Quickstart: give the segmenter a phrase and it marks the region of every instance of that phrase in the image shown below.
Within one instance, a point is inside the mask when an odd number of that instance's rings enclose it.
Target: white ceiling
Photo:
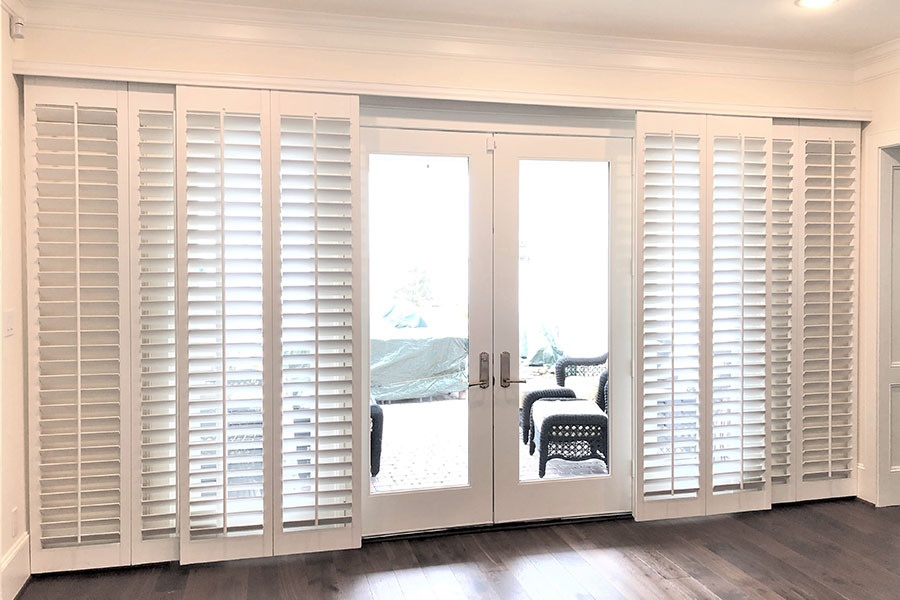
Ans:
[[[295,10],[329,14],[363,16],[472,25],[480,25],[585,34],[813,51],[854,52],[900,38],[900,0],[841,0],[826,9],[801,9],[791,0],[193,0],[206,3]]]

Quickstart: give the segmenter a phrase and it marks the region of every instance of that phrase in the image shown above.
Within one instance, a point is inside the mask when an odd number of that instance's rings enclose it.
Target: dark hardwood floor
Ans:
[[[561,524],[510,530],[455,534],[425,538],[368,542],[359,550],[183,567],[171,564],[85,573],[35,576],[21,595],[21,600],[111,600],[121,598],[129,600],[242,600],[346,598],[402,598],[412,600],[435,598],[521,599],[545,600],[559,598],[674,599],[834,599],[897,600],[900,596],[900,508],[877,509],[858,500],[843,500],[776,507],[764,512],[640,524],[627,520]]]

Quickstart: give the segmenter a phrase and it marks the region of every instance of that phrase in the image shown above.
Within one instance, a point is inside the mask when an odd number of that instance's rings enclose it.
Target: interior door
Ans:
[[[632,505],[632,183],[632,141],[628,139],[550,136],[497,135],[494,154],[494,355],[497,383],[494,388],[494,520],[498,522],[630,512]],[[562,391],[554,368],[564,356],[575,360],[566,361],[566,392]],[[604,400],[601,376],[608,367],[608,406]],[[547,396],[555,399],[524,401]]]
[[[492,519],[492,463],[491,459],[492,393],[489,369],[492,325],[491,282],[492,161],[483,134],[371,128],[362,131],[363,191],[364,304],[370,313],[363,320],[365,347],[363,389],[369,391],[371,433],[364,464],[370,469],[369,483],[363,494],[363,536],[489,523]]]

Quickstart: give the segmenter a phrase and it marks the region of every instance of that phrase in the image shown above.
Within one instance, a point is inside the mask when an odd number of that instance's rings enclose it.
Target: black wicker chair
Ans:
[[[556,458],[573,461],[600,459],[606,461],[608,453],[609,380],[606,366],[608,354],[593,358],[580,358],[564,357],[556,363],[556,377],[559,388],[534,391],[527,394],[523,401],[522,419],[523,441],[528,444],[530,454],[539,449],[539,477],[544,478],[547,461]],[[574,391],[564,387],[566,378],[577,375],[598,377],[598,389],[596,398],[588,400],[577,399]]]
[[[374,478],[380,471],[380,467],[382,447],[383,424],[384,418],[383,409],[372,399],[370,399],[370,417],[371,421],[370,442],[370,466],[371,474]]]

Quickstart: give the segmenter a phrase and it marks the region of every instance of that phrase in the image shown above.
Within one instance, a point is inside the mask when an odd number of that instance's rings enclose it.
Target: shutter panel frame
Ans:
[[[282,130],[282,125],[304,120],[315,126],[310,151],[314,166],[312,187],[313,201],[312,209],[314,289],[318,290],[321,274],[332,277],[344,268],[345,252],[337,249],[346,245],[333,246],[335,254],[317,249],[324,233],[329,233],[324,241],[328,246],[341,240],[318,226],[324,221],[325,227],[345,227],[349,218],[350,272],[350,367],[339,367],[337,371],[349,371],[351,407],[338,409],[338,413],[348,412],[350,419],[350,511],[349,524],[329,526],[286,527],[285,482],[290,473],[287,469],[286,436],[291,426],[287,421],[283,401],[282,386],[291,372],[284,359],[291,351],[282,347],[282,321],[288,317],[284,311],[283,282],[273,287],[274,298],[272,314],[277,334],[272,339],[272,354],[278,380],[275,385],[274,436],[278,450],[277,471],[274,475],[274,555],[325,550],[355,548],[361,545],[360,512],[363,468],[362,463],[363,423],[368,423],[367,402],[362,402],[360,313],[361,281],[360,263],[359,100],[354,96],[284,92],[271,92],[272,134],[271,138],[272,228],[280,241],[273,250],[273,274],[287,273],[298,262],[282,255],[287,227],[298,227],[295,216],[290,222],[281,220],[285,211],[295,212],[300,205],[285,194],[287,182],[283,171],[295,156],[286,153],[292,134]],[[346,163],[339,157],[326,156],[326,164],[335,159],[335,169],[323,169],[319,156],[318,131],[328,135],[328,129],[319,129],[319,124],[337,121],[346,123],[349,136],[349,156]],[[323,179],[330,173],[344,172],[344,163],[349,183],[348,204],[333,204],[334,192],[320,205]],[[331,300],[323,303],[318,291],[314,290],[316,332],[330,310],[345,310],[345,301]],[[313,429],[314,445],[318,449],[320,425],[327,422],[318,418],[322,410],[320,396],[316,396],[313,415],[305,417],[316,423]],[[322,385],[322,357],[329,356],[315,351],[316,390]],[[314,467],[315,499],[321,494],[317,449],[313,457]],[[333,492],[337,498],[346,495],[346,488]],[[316,333],[315,349],[321,348],[322,341]],[[336,412],[334,423],[346,423]],[[329,350],[336,350],[335,342],[326,342]],[[314,514],[320,519],[322,513],[317,507]],[[316,507],[327,506],[316,500]],[[347,478],[342,471],[339,478]]]
[[[771,508],[770,459],[771,446],[769,410],[770,399],[771,297],[771,155],[772,119],[710,116],[707,120],[707,158],[710,162],[706,192],[710,227],[708,231],[709,261],[705,270],[710,278],[707,290],[709,306],[709,341],[706,372],[709,389],[707,409],[708,436],[712,443],[707,491],[707,514],[719,514]],[[714,313],[723,301],[719,286],[730,278],[722,271],[717,278],[716,258],[727,253],[728,246],[717,247],[717,239],[723,232],[727,237],[733,227],[728,227],[734,219],[729,200],[734,193],[729,186],[722,187],[722,177],[735,177],[726,173],[735,171],[733,160],[738,160],[740,216],[735,224],[739,225],[741,239],[739,244],[740,264],[737,273],[741,283],[740,355],[742,384],[740,388],[741,406],[740,457],[742,482],[737,490],[717,491],[716,459],[720,437],[715,431],[730,428],[716,425],[716,397],[723,392],[718,390],[716,372],[729,369],[716,366],[718,341],[731,336],[721,328],[729,326]],[[754,486],[744,490],[748,462],[758,465],[761,459],[763,465],[753,467],[753,473],[760,473]],[[748,296],[753,307],[762,302],[763,317],[748,320]],[[762,443],[762,456],[751,450],[752,460],[747,458],[748,443]],[[740,156],[728,157],[731,149],[719,144],[728,139],[740,152]],[[753,375],[754,387],[747,388],[748,371],[757,374],[761,367],[763,376]],[[750,352],[747,345],[760,338],[762,347]],[[752,235],[757,249],[748,248],[747,235]],[[748,401],[756,408],[747,410]],[[748,433],[748,418],[753,432]],[[762,243],[762,264],[759,256]],[[762,428],[757,422],[763,420]]]
[[[807,261],[817,258],[808,252],[807,238],[814,233],[810,212],[818,213],[818,206],[809,206],[809,202],[818,202],[823,183],[830,190],[831,243],[829,254],[832,273],[839,268],[842,278],[830,280],[829,317],[829,361],[833,361],[835,329],[834,311],[836,303],[840,304],[851,332],[846,336],[843,326],[840,335],[850,345],[839,359],[851,379],[838,394],[847,394],[847,414],[845,430],[840,432],[850,447],[838,460],[846,465],[843,477],[808,478],[803,466],[803,456],[810,456],[814,449],[804,442],[812,441],[801,430],[795,462],[796,496],[797,501],[856,495],[858,478],[856,456],[858,445],[857,418],[858,404],[859,261],[859,223],[860,129],[858,123],[800,122],[799,133],[802,182],[796,197],[802,200],[803,223],[803,243],[801,300],[804,304],[811,300],[809,295],[817,291],[806,276],[806,268],[814,266]],[[834,420],[834,376],[826,380],[829,386],[829,462],[834,456],[833,442],[835,429]],[[810,160],[807,150],[818,156],[824,144],[830,144],[831,171],[827,175],[814,170],[821,166],[818,160]],[[816,416],[811,411],[804,411],[805,399],[801,397],[797,418],[804,425]],[[807,352],[814,352],[813,346],[805,336],[800,361],[805,370],[806,357],[815,358]],[[804,394],[812,380],[804,369],[800,394]],[[805,335],[812,323],[808,312],[801,315]],[[844,282],[845,289],[837,290],[836,281]],[[841,263],[848,263],[850,268],[844,269]],[[838,225],[837,212],[842,219]],[[843,250],[850,251],[845,257]]]
[[[635,519],[640,520],[670,518],[755,510],[770,507],[768,390],[770,333],[771,261],[770,239],[771,179],[770,159],[772,120],[766,119],[638,112],[636,134],[638,159],[636,224],[639,265],[637,272],[637,320],[636,353],[644,359],[638,367],[637,396],[642,417],[635,420],[636,434],[635,452],[636,464]],[[646,403],[647,366],[653,367],[654,354],[649,354],[647,324],[660,317],[646,304],[649,262],[670,259],[674,273],[678,259],[662,245],[655,257],[646,236],[653,223],[646,219],[653,193],[652,148],[648,148],[649,138],[671,139],[673,146],[671,159],[661,159],[672,172],[671,188],[661,187],[661,193],[678,199],[677,139],[692,136],[698,147],[696,191],[697,207],[694,214],[700,226],[694,242],[699,248],[696,266],[699,279],[696,322],[691,330],[699,335],[699,385],[697,390],[699,478],[698,489],[688,494],[670,493],[651,498],[646,485],[649,473],[644,448],[646,427],[655,425]],[[765,350],[754,349],[751,370],[755,375],[757,397],[748,405],[743,384],[740,389],[740,416],[750,404],[754,415],[765,422],[754,424],[755,449],[751,460],[759,474],[756,489],[733,491],[715,488],[718,470],[714,457],[718,451],[716,398],[723,394],[714,381],[716,358],[716,332],[731,321],[721,321],[721,300],[716,291],[723,283],[716,276],[715,264],[722,264],[724,253],[740,252],[737,274],[740,281],[740,358],[747,353],[745,335],[756,335]],[[745,214],[746,173],[752,167],[755,179],[754,234],[757,238],[757,255],[747,261],[742,244],[715,250],[716,214],[729,213],[726,194],[717,199],[717,178],[739,174],[740,214]],[[718,158],[717,140],[739,140],[739,162],[730,165]],[[753,288],[754,334],[744,328],[747,309],[744,290]],[[740,429],[740,460],[741,482],[745,481],[744,466],[747,462],[746,429],[742,415]],[[679,377],[673,373],[668,377],[663,373],[660,383],[674,395]],[[749,140],[753,142],[753,162],[745,162]],[[732,366],[719,365],[719,373],[734,371]],[[738,222],[742,232],[747,228],[743,215]],[[670,303],[673,319],[678,295]],[[670,218],[683,223],[685,218],[672,213]],[[673,349],[672,369],[680,355]],[[741,378],[745,377],[746,367],[741,358]],[[745,271],[745,264],[753,264],[753,271]],[[734,261],[725,255],[725,263]],[[674,473],[674,459],[669,470]],[[765,333],[759,327],[764,321]]]
[[[649,279],[643,265],[647,259],[644,240],[649,233],[644,213],[647,209],[646,188],[648,184],[646,139],[650,136],[670,139],[672,150],[668,159],[661,157],[660,169],[671,171],[671,190],[661,190],[663,196],[669,195],[673,204],[676,198],[675,183],[687,186],[685,198],[696,202],[697,240],[698,252],[696,260],[688,259],[696,270],[697,286],[683,287],[679,295],[695,288],[699,298],[697,333],[697,376],[701,377],[704,333],[702,326],[703,302],[703,275],[704,254],[701,242],[703,235],[703,188],[708,177],[705,142],[706,132],[706,117],[702,115],[690,115],[659,113],[638,113],[636,132],[637,160],[635,227],[636,253],[636,321],[638,329],[635,339],[635,356],[646,363],[647,353],[645,346],[647,335],[645,324],[649,313],[642,298]],[[696,414],[688,417],[698,430],[696,472],[697,490],[685,489],[683,493],[677,493],[673,481],[670,494],[654,498],[648,494],[644,450],[646,410],[645,401],[645,364],[637,367],[638,375],[635,380],[637,402],[635,424],[636,491],[634,500],[636,520],[644,520],[698,516],[706,513],[706,498],[703,491],[708,469],[705,429],[706,420],[702,406],[703,386],[697,386],[695,391],[685,390],[696,397]],[[682,157],[686,162],[679,170],[676,146],[678,137],[696,140],[697,156],[694,160],[688,153]],[[672,441],[675,433],[674,396],[668,405],[671,423],[668,429]],[[670,450],[669,468],[670,478],[676,476],[675,453]],[[692,165],[696,165],[696,180],[675,182],[679,175],[693,175]],[[673,320],[677,297],[673,296],[670,309]],[[683,243],[687,243],[693,235],[686,230]],[[675,294],[675,279],[668,279],[671,290]],[[675,369],[675,355],[673,347],[670,368]],[[677,245],[673,228],[670,243]],[[670,217],[674,226],[676,215],[673,211]],[[689,193],[696,186],[696,194]]]
[[[179,555],[178,529],[178,417],[177,370],[178,320],[177,231],[176,139],[175,86],[129,84],[129,168],[132,220],[130,233],[131,252],[132,354],[135,358],[132,391],[134,406],[132,413],[133,449],[132,564],[177,560]],[[170,215],[166,213],[165,199],[167,186],[171,186]],[[171,327],[171,343],[160,340],[165,327]],[[170,388],[171,398],[160,397],[158,387]],[[169,357],[161,346],[170,345]],[[164,256],[157,256],[152,251],[161,249]],[[165,255],[168,243],[170,256]],[[145,339],[148,328],[151,338]],[[168,373],[171,383],[164,380]]]
[[[181,564],[266,556],[272,555],[272,509],[270,485],[273,470],[272,417],[272,372],[270,345],[272,321],[268,309],[271,296],[272,276],[270,217],[268,199],[271,195],[269,164],[269,92],[261,90],[242,90],[177,86],[176,91],[177,119],[176,123],[177,155],[176,173],[179,247],[185,250],[178,258],[177,274],[180,282],[186,283],[189,271],[188,244],[188,128],[189,114],[219,116],[218,137],[220,151],[225,147],[226,115],[231,123],[259,120],[259,162],[262,300],[259,305],[262,339],[259,344],[262,353],[261,456],[262,479],[261,520],[257,533],[212,535],[191,539],[190,437],[191,433],[189,354],[188,350],[189,314],[188,289],[179,295],[178,320],[179,412],[179,447],[181,451],[178,459],[180,551]],[[225,268],[225,197],[226,173],[232,173],[231,181],[243,181],[235,165],[227,165],[226,156],[220,153],[209,166],[200,158],[198,169],[218,168],[216,175],[222,194],[218,201],[221,247],[217,261]],[[219,443],[222,449],[222,486],[223,510],[227,512],[227,440],[224,436]],[[224,297],[220,298],[222,315],[212,317],[224,325],[228,309],[225,296],[227,271],[220,274]],[[227,380],[227,355],[223,355],[220,374],[223,399]],[[228,412],[225,408],[226,401],[222,401],[221,431],[227,430]],[[216,225],[200,216],[193,221],[204,230]],[[241,139],[247,134],[231,134]]]
[[[31,567],[34,573],[98,568],[127,565],[131,562],[130,488],[130,433],[130,404],[123,401],[125,390],[130,390],[131,354],[128,345],[130,323],[128,286],[122,284],[129,276],[129,249],[127,243],[118,243],[114,255],[102,247],[115,239],[119,242],[129,223],[127,160],[128,135],[126,86],[120,83],[88,82],[27,77],[25,81],[25,146],[26,252],[28,369],[29,460]],[[51,170],[40,166],[36,131],[38,118],[36,109],[38,105],[68,107],[75,113],[93,114],[96,118],[106,111],[102,126],[83,125],[76,132],[73,120],[72,133],[88,142],[72,148],[72,166],[88,176],[87,182],[77,186],[77,195],[73,195],[73,230],[70,245],[74,254],[76,244],[82,246],[81,229],[92,229],[96,248],[78,249],[78,268],[73,271],[72,291],[78,310],[73,316],[80,315],[74,332],[75,363],[82,363],[77,372],[76,390],[100,388],[82,387],[91,371],[100,372],[84,363],[109,353],[100,350],[109,344],[109,338],[94,330],[95,349],[77,340],[84,327],[102,326],[110,309],[116,309],[118,340],[118,352],[113,360],[117,362],[117,412],[101,411],[108,426],[118,421],[118,431],[107,431],[118,435],[117,458],[102,461],[117,462],[118,491],[118,540],[105,544],[100,537],[89,540],[97,543],[68,544],[63,542],[55,547],[43,547],[42,522],[49,523],[60,509],[54,506],[51,497],[42,505],[41,483],[42,463],[41,433],[42,413],[40,381],[41,355],[39,256],[46,244],[41,242],[38,230],[39,214],[50,214],[42,211],[37,198],[40,178],[53,177]],[[88,459],[78,463],[74,492],[61,491],[63,495],[75,494],[76,530],[89,537],[110,526],[96,522],[94,534],[76,524],[93,520],[81,510],[92,503],[83,501],[80,490],[91,496],[91,489],[83,487],[80,481],[91,476],[82,474],[81,468]],[[79,273],[90,273],[92,268],[104,268],[103,261],[114,257],[117,262],[116,272],[118,293],[115,301],[110,302],[104,297],[102,280],[98,278],[80,279]],[[114,149],[110,144],[86,140],[103,134],[102,129],[111,125],[116,128]],[[57,156],[62,147],[55,140],[60,131],[49,131],[50,146],[43,151],[46,156]],[[104,205],[114,198],[117,213],[113,219],[100,219]],[[71,430],[76,437],[76,460],[82,450],[93,447],[83,441],[77,427]],[[78,421],[82,420],[80,392],[73,391],[76,395],[74,405]],[[98,515],[111,514],[100,508],[105,500],[94,490]],[[79,215],[93,215],[94,226],[85,227]],[[82,193],[104,199],[75,203]],[[87,317],[81,314],[85,302],[95,305]],[[93,453],[99,458],[110,453],[95,445]],[[116,198],[108,195],[110,183],[116,186]],[[116,229],[111,238],[101,232],[112,227]],[[113,164],[115,168],[113,177],[105,176]],[[99,311],[96,319],[89,316],[94,309]],[[113,517],[104,519],[108,522],[117,520]],[[111,121],[108,112],[115,112]],[[80,299],[85,291],[87,300]]]

